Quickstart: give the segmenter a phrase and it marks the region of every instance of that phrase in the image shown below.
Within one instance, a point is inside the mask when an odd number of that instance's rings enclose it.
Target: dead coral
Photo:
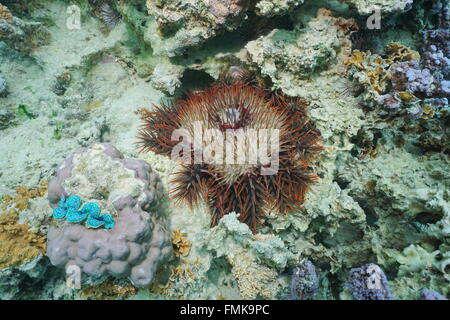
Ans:
[[[41,197],[45,195],[47,191],[48,183],[47,181],[41,181],[38,187],[33,189],[29,189],[25,187],[21,186],[16,187],[17,196],[14,197],[9,195],[5,195],[2,202],[0,206],[0,211],[12,213],[16,213],[24,210],[28,208],[28,203],[30,199]]]
[[[273,269],[264,266],[258,265],[254,256],[243,249],[241,249],[234,255],[227,258],[232,267],[232,273],[236,280],[239,288],[240,296],[244,299],[255,299],[258,297],[262,297],[268,299],[273,299],[271,287],[275,284],[278,273]]]
[[[29,231],[29,226],[21,224],[18,224],[18,215],[12,211],[8,213],[0,214],[0,269],[18,266],[37,257],[39,255],[45,253],[46,247],[46,238],[39,236],[35,233]]]
[[[100,300],[108,300],[125,299],[132,296],[137,295],[138,289],[131,285],[121,285],[114,283],[113,279],[109,279],[98,285],[93,285],[83,286],[80,294],[83,298],[87,299]]]
[[[46,238],[29,231],[28,225],[18,223],[18,213],[28,208],[28,201],[31,199],[44,196],[47,191],[47,181],[42,181],[39,187],[32,189],[28,189],[22,186],[16,187],[17,194],[15,197],[7,195],[3,197],[0,207],[0,269],[20,265],[25,262],[32,260],[40,254],[45,253],[46,247]]]
[[[182,258],[180,260],[180,264],[170,268],[170,273],[166,281],[155,282],[149,289],[150,294],[158,294],[163,296],[169,299],[185,299],[188,298],[184,295],[186,286],[191,286],[195,284],[204,280],[198,278],[198,268],[202,265],[198,259],[192,262]]]

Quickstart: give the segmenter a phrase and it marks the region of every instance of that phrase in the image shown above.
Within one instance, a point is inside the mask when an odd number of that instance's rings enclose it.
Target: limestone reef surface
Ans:
[[[450,241],[448,71],[448,2],[441,1],[348,0],[344,1],[306,0],[217,1],[211,0],[153,1],[104,1],[120,18],[114,26],[87,1],[1,1],[0,12],[0,149],[1,241],[8,250],[0,252],[0,299],[64,299],[107,298],[126,299],[234,299],[416,299],[449,298]],[[239,213],[229,213],[212,229],[207,209],[177,206],[167,199],[170,177],[178,166],[170,160],[153,154],[139,154],[134,145],[139,119],[138,110],[210,84],[232,65],[243,66],[268,80],[274,89],[308,102],[310,118],[321,132],[325,149],[316,164],[320,181],[307,196],[303,209],[285,216],[269,213],[255,235],[237,219]],[[52,219],[52,210],[63,193],[76,193],[86,201],[97,201],[102,211],[125,217],[136,209],[150,232],[135,245],[146,247],[132,264],[128,255],[118,268],[101,264],[92,252],[90,234],[105,234],[107,230],[90,230],[80,225],[65,225]],[[74,258],[83,268],[85,281],[79,290],[67,286],[64,267]],[[145,195],[140,169],[123,164],[124,158],[138,158],[145,173],[160,177],[159,187]],[[144,280],[133,276],[132,268],[150,254],[151,274]],[[69,6],[76,4],[80,11],[80,29],[68,28]],[[381,11],[381,31],[366,30],[366,20],[376,10]],[[75,153],[83,167],[61,169],[58,165]],[[79,229],[86,240],[69,240],[62,230]],[[163,266],[149,253],[154,247],[167,261]],[[115,206],[123,193],[134,194],[124,206]],[[154,195],[160,204],[148,208],[140,197],[147,198],[147,205]],[[367,278],[382,286],[374,292],[368,285]],[[168,256],[170,234],[176,255]],[[103,168],[96,162],[102,156],[108,165]],[[39,183],[53,180],[48,190]],[[94,153],[101,145],[110,151]],[[55,248],[67,249],[57,254]],[[73,170],[72,176],[61,174]]]

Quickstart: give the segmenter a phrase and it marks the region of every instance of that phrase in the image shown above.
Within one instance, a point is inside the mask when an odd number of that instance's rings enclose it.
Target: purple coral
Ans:
[[[450,72],[450,30],[446,29],[436,29],[434,30],[429,30],[424,32],[423,39],[424,46],[423,51],[423,61],[425,67],[431,70],[437,70],[441,72],[445,75]]]
[[[420,292],[420,299],[423,300],[446,300],[444,296],[433,290],[426,289],[422,289]]]
[[[386,277],[383,271],[377,264],[370,263],[358,268],[351,269],[349,275],[349,279],[346,285],[352,292],[355,299],[360,300],[391,300],[392,298],[391,291]]]
[[[156,270],[169,255],[172,249],[168,233],[164,228],[161,217],[151,210],[157,199],[157,192],[162,186],[157,175],[145,161],[124,158],[122,154],[110,144],[96,143],[87,148],[81,148],[59,166],[55,177],[49,184],[48,196],[51,206],[56,207],[61,198],[75,192],[87,200],[96,202],[105,206],[109,205],[117,224],[111,230],[101,229],[90,229],[82,225],[77,225],[60,223],[57,227],[51,227],[48,233],[47,255],[53,265],[66,268],[72,265],[78,266],[84,275],[88,276],[91,281],[101,280],[109,275],[120,278],[128,276],[135,286],[148,286],[152,281]]]
[[[291,285],[291,293],[292,299],[297,300],[313,300],[316,294],[318,289],[319,283],[316,272],[316,269],[312,262],[307,260],[298,265],[294,270]]]
[[[434,78],[429,70],[421,68],[418,61],[409,61],[407,62],[403,62],[397,63],[392,65],[391,70],[391,78],[393,89],[398,92],[403,91],[407,91],[411,93],[422,93],[428,95],[432,95],[434,87],[433,88]]]
[[[448,103],[448,99],[450,96],[450,82],[447,77],[450,73],[450,33],[449,8],[441,1],[436,1],[433,6],[432,12],[439,15],[439,25],[438,29],[423,31],[423,38],[422,59],[419,61],[406,61],[393,64],[390,68],[390,73],[392,86],[392,90],[383,95],[378,98],[378,103],[383,105],[392,110],[401,110],[412,118],[416,119],[422,117],[424,113],[424,106],[433,107],[432,113],[428,109],[427,114],[432,114],[438,117],[442,117],[448,115],[449,108]]]

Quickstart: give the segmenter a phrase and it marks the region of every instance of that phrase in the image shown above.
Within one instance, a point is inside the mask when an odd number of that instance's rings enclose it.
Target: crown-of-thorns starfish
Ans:
[[[174,186],[171,191],[172,198],[178,201],[186,201],[190,206],[195,205],[202,199],[206,201],[212,215],[212,226],[216,225],[222,216],[233,211],[240,214],[240,221],[246,223],[255,233],[258,219],[263,216],[270,210],[275,210],[283,214],[300,208],[310,185],[317,182],[318,178],[310,167],[312,160],[324,149],[320,144],[320,134],[307,117],[306,103],[298,98],[289,98],[278,92],[274,93],[262,86],[263,81],[251,78],[248,72],[233,67],[227,74],[209,88],[187,94],[186,98],[173,103],[156,106],[150,111],[144,109],[140,111],[143,124],[138,135],[141,151],[152,151],[158,154],[169,156],[180,141],[172,138],[173,131],[181,129],[193,136],[200,126],[202,132],[213,129],[225,136],[229,130],[240,130],[245,133],[260,129],[278,131],[278,169],[275,174],[261,175],[261,169],[267,168],[270,164],[259,161],[255,163],[200,163],[193,161],[184,163],[171,182]],[[197,151],[190,142],[188,154],[189,160],[193,160]],[[237,159],[240,148],[234,148],[232,158]],[[248,143],[259,143],[253,140]]]

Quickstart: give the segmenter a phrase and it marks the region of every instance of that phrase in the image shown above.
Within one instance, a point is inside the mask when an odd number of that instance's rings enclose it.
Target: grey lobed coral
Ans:
[[[78,195],[86,202],[95,202],[100,205],[102,211],[111,213],[116,221],[115,227],[111,230],[86,228],[84,225],[61,223],[56,227],[50,227],[48,234],[47,255],[53,265],[66,268],[72,265],[78,266],[87,279],[82,279],[83,283],[99,281],[110,275],[118,278],[129,277],[134,286],[147,286],[152,282],[156,270],[170,255],[172,249],[169,233],[165,230],[162,217],[153,211],[159,194],[163,189],[158,176],[145,161],[125,158],[115,147],[105,143],[95,143],[87,148],[81,148],[59,166],[55,177],[49,184],[48,198],[52,207],[56,207],[61,196]]]
[[[392,297],[389,285],[386,277],[383,271],[377,264],[370,263],[358,268],[351,269],[347,285],[351,290],[355,299],[360,300],[391,300]]]
[[[316,272],[316,268],[312,262],[307,260],[298,265],[295,269],[292,277],[291,290],[291,295],[292,299],[299,300],[313,300],[317,292],[319,285],[319,281]]]

